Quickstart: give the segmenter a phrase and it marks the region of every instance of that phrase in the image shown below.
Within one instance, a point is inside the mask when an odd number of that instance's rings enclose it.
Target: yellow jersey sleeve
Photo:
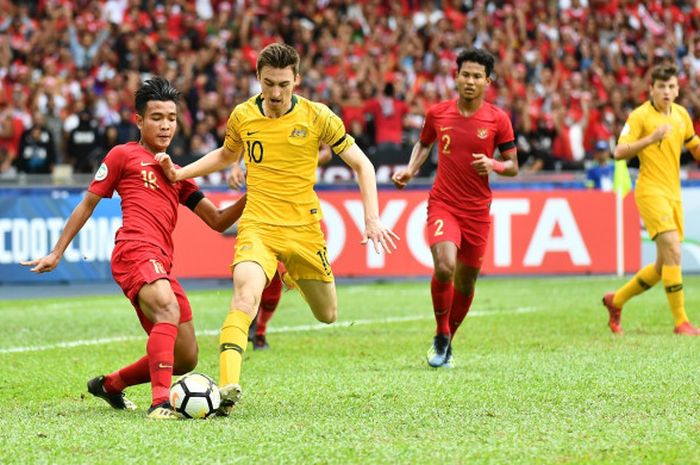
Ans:
[[[243,146],[243,142],[239,131],[239,127],[238,123],[240,119],[240,106],[236,106],[230,115],[227,124],[225,135],[224,146],[229,150],[235,153],[239,153]]]
[[[342,154],[352,146],[355,142],[353,137],[346,133],[345,126],[342,120],[325,105],[316,102],[319,110],[318,126],[320,130],[320,137],[321,141],[329,145],[333,153],[337,155]]]
[[[641,109],[636,109],[629,115],[627,120],[621,131],[620,136],[618,141],[618,145],[623,144],[628,144],[637,141],[643,137],[642,133],[644,129],[642,114]]]
[[[686,109],[681,107],[683,115],[683,119],[685,123],[684,145],[689,151],[700,144],[700,138],[696,135],[693,123],[691,118]]]

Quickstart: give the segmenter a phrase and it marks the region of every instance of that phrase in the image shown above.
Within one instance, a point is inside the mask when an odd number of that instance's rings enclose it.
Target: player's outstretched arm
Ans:
[[[172,182],[176,182],[185,179],[189,179],[205,175],[222,170],[239,161],[240,154],[232,151],[223,146],[208,153],[196,161],[182,168],[176,169],[168,154],[162,153],[156,154],[155,158],[160,164],[166,176]]]
[[[247,196],[245,194],[233,204],[223,209],[218,209],[210,200],[205,197],[201,200],[193,210],[208,226],[217,231],[223,232],[236,222],[241,216],[245,206]]]
[[[397,189],[403,189],[408,183],[418,172],[429,156],[432,145],[425,146],[420,140],[417,141],[412,150],[411,156],[407,167],[396,172],[392,177],[392,181]]]
[[[29,261],[22,261],[21,265],[34,267],[30,271],[37,273],[49,272],[56,268],[66,249],[70,243],[91,216],[101,197],[88,191],[82,200],[75,208],[68,219],[58,240],[51,252],[47,255],[41,258]]]
[[[356,172],[361,194],[365,218],[365,229],[361,243],[364,244],[371,240],[378,254],[383,248],[388,254],[397,249],[394,239],[399,240],[399,237],[394,232],[383,226],[379,218],[378,197],[376,183],[376,177],[373,165],[359,147],[354,144],[339,156]]]

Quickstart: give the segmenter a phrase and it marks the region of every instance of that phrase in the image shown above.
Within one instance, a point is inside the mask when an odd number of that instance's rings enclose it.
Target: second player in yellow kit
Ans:
[[[684,335],[700,335],[700,331],[690,323],[685,311],[682,279],[680,242],[683,238],[683,220],[680,179],[680,162],[681,150],[684,145],[696,159],[700,159],[700,140],[696,134],[690,117],[686,109],[674,102],[679,93],[677,69],[670,65],[659,65],[651,71],[650,100],[636,108],[630,115],[622,131],[614,154],[616,159],[626,159],[639,156],[640,170],[635,189],[635,201],[650,237],[656,243],[657,261],[641,269],[631,280],[618,290],[605,294],[603,302],[609,312],[609,327],[613,333],[622,333],[621,320],[621,308],[630,298],[647,290],[662,280],[675,325],[674,333]]]
[[[325,143],[355,171],[361,193],[365,222],[362,243],[372,242],[377,252],[383,249],[387,253],[396,248],[394,240],[399,238],[380,223],[375,173],[371,162],[345,131],[343,122],[324,105],[292,94],[299,81],[299,56],[293,47],[283,44],[270,44],[259,53],[256,67],[262,93],[235,107],[229,119],[224,145],[182,169],[176,169],[166,154],[158,158],[168,178],[173,181],[200,176],[226,168],[243,157],[247,171],[247,203],[240,221],[233,265],[234,296],[220,335],[220,385],[222,404],[219,413],[226,416],[242,394],[239,383],[242,358],[246,347],[248,329],[257,312],[263,290],[273,276],[279,259],[284,263],[288,271],[285,282],[297,287],[318,320],[325,323],[335,322],[337,315],[337,300],[334,280],[326,254],[325,243],[319,222],[322,216],[318,199],[313,189],[320,142]]]

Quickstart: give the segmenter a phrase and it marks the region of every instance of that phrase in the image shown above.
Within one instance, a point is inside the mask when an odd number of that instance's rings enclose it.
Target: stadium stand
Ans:
[[[303,58],[303,79],[298,92],[315,100],[323,101],[344,118],[350,132],[359,135],[375,165],[397,164],[396,143],[385,144],[386,128],[375,125],[401,111],[401,145],[407,158],[428,106],[452,95],[454,57],[462,46],[486,47],[499,58],[489,99],[510,112],[516,131],[520,160],[524,173],[555,172],[567,179],[584,179],[596,141],[605,140],[612,146],[630,109],[646,97],[646,71],[652,64],[665,60],[675,62],[682,70],[680,103],[690,110],[697,129],[700,125],[700,9],[698,2],[658,0],[643,3],[624,0],[494,1],[460,0],[427,1],[321,0],[315,2],[187,0],[43,0],[31,2],[0,0],[0,179],[11,182],[27,179],[16,172],[28,164],[18,162],[20,142],[40,114],[55,146],[55,165],[70,165],[75,173],[89,173],[109,149],[134,131],[131,115],[133,90],[141,79],[157,73],[173,81],[185,96],[180,135],[170,148],[174,158],[184,165],[221,142],[230,109],[259,90],[255,77],[255,53],[270,42],[284,41],[298,48]],[[697,178],[697,164],[688,156],[683,162],[689,178]],[[56,177],[65,180],[71,168],[61,167]],[[435,166],[428,163],[421,176],[430,176]],[[389,83],[393,95],[384,94]]]

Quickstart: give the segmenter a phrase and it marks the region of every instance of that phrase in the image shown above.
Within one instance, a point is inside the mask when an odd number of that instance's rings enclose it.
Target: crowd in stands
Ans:
[[[70,163],[76,172],[91,173],[112,146],[137,138],[132,95],[140,81],[155,73],[167,77],[184,93],[180,131],[168,152],[183,165],[221,144],[231,108],[259,91],[255,76],[256,53],[269,43],[283,41],[297,47],[302,57],[302,79],[298,93],[327,104],[346,121],[347,128],[371,157],[405,164],[429,105],[454,96],[455,58],[460,49],[470,46],[482,47],[497,55],[497,67],[487,98],[510,113],[515,128],[521,166],[528,171],[582,169],[603,141],[612,148],[629,111],[647,98],[649,67],[663,60],[676,63],[681,70],[681,104],[688,108],[700,133],[700,2],[660,0],[637,2],[624,0],[494,1],[464,0],[317,0],[313,3],[279,0],[78,0],[0,1],[0,172],[50,173],[56,163]],[[424,175],[430,175],[434,166],[427,165]]]

